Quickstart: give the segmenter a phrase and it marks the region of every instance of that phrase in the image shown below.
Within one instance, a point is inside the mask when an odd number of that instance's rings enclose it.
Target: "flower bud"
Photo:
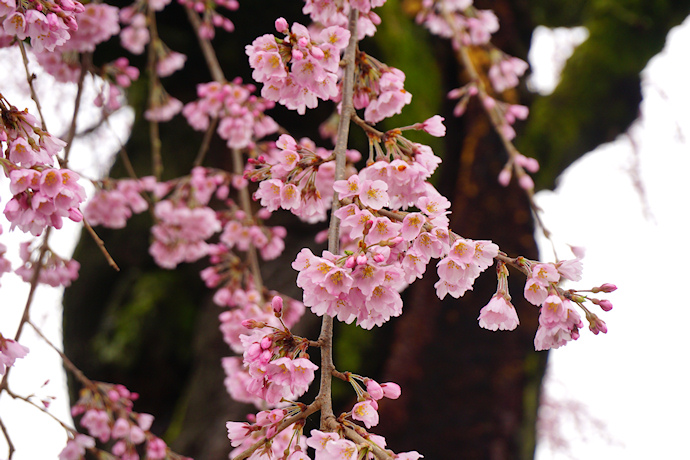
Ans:
[[[275,27],[278,33],[287,33],[289,29],[289,28],[288,24],[285,18],[281,17],[275,20]]]
[[[274,313],[276,316],[280,316],[282,312],[283,306],[283,301],[282,297],[278,296],[274,296],[271,303]]]

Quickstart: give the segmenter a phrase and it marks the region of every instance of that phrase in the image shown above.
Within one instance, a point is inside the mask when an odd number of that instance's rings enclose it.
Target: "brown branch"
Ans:
[[[346,152],[351,119],[355,111],[353,105],[355,62],[355,55],[357,44],[357,25],[358,13],[357,9],[352,9],[349,16],[348,29],[351,35],[344,56],[345,70],[343,78],[341,115],[339,121],[336,144],[334,150],[336,167],[335,172],[335,180],[344,180],[346,161]],[[320,388],[316,400],[321,402],[321,416],[320,429],[326,430],[333,425],[335,419],[332,406],[332,373],[335,369],[332,356],[333,348],[333,318],[328,315],[323,315],[321,333],[318,341],[321,345],[321,363]],[[334,215],[340,205],[335,191],[334,196],[328,235],[328,250],[336,255],[339,251],[339,219]]]
[[[41,271],[43,267],[42,262],[43,258],[48,250],[48,239],[51,233],[52,227],[47,227],[39,253],[38,259],[34,267],[32,276],[30,282],[30,288],[20,322],[13,340],[18,341],[21,335],[25,323],[29,321],[29,312],[38,284]],[[11,368],[13,367],[8,367],[0,382],[0,389],[8,390],[8,380]]]
[[[203,163],[206,153],[208,152],[213,135],[218,125],[219,119],[218,117],[214,117],[210,122],[209,126],[204,135],[203,139],[196,157],[193,163],[193,167],[199,166]]]
[[[348,426],[344,425],[342,427],[345,433],[346,437],[354,442],[359,445],[366,444],[369,448],[371,452],[375,455],[377,459],[382,460],[392,460],[395,458],[391,454],[376,444],[370,441],[363,436],[359,434],[356,430]]]
[[[490,97],[483,80],[469,54],[467,46],[463,44],[461,37],[461,31],[455,26],[455,22],[446,8],[442,6],[442,13],[445,20],[453,32],[453,40],[457,53],[457,57],[460,62],[468,73],[471,81],[475,84],[481,104],[487,114],[494,129],[501,141],[509,157],[509,161],[515,171],[518,180],[524,176],[528,176],[525,170],[515,159],[520,153],[510,139],[508,139],[501,129],[502,124],[505,120],[496,107],[488,109],[483,102],[484,99]],[[540,215],[541,211],[534,199],[534,189],[525,189],[529,204],[536,222],[544,235],[551,243],[556,259],[558,259],[555,249],[555,245],[551,237],[551,233],[546,227]]]
[[[112,257],[107,250],[103,241],[98,236],[94,230],[84,217],[83,224],[87,231],[90,235],[99,248],[99,249],[103,254],[107,261],[110,266],[117,271],[121,271],[118,266]]]
[[[147,69],[149,76],[149,96],[148,103],[150,108],[154,106],[155,102],[153,99],[156,93],[156,85],[160,85],[156,71],[156,61],[157,59],[155,49],[153,45],[155,41],[159,39],[157,31],[155,12],[151,6],[147,6],[147,16],[149,28],[151,36],[148,48],[147,63]],[[153,174],[157,181],[161,180],[163,169],[161,150],[161,142],[159,130],[159,123],[154,120],[149,120],[149,133],[151,141],[151,154]]]

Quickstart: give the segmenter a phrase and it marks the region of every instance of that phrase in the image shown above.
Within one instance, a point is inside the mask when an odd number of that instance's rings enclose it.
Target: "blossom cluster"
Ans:
[[[473,6],[473,0],[422,0],[422,9],[417,16],[416,21],[423,24],[433,33],[442,37],[455,39],[459,33],[461,45],[482,45],[488,43],[492,34],[499,30],[498,18],[492,10],[479,10]]]
[[[66,143],[41,129],[37,120],[26,111],[20,111],[1,100],[2,123],[0,127],[0,145],[4,144],[4,158],[0,158],[0,162],[6,175],[10,180],[10,190],[14,197],[5,205],[4,214],[11,224],[10,230],[16,227],[25,232],[29,232],[36,236],[40,235],[47,226],[61,228],[64,216],[78,223],[83,218],[78,206],[85,198],[85,191],[77,182],[79,178],[78,174],[68,169],[57,169],[52,166],[54,157]]]
[[[21,277],[23,281],[30,283],[37,269],[36,264],[40,265],[40,269],[38,272],[38,282],[55,287],[62,286],[66,287],[70,285],[72,281],[77,280],[80,263],[72,259],[67,260],[54,253],[50,249],[46,249],[42,260],[38,261],[32,260],[32,253],[41,251],[31,251],[31,242],[25,242],[20,244],[20,256],[22,260],[22,265],[15,270],[15,273]]]
[[[151,191],[155,179],[149,177],[140,180],[136,179],[106,180],[102,182],[102,187],[98,189],[92,199],[88,202],[83,214],[91,225],[100,225],[110,228],[116,229],[125,227],[128,219],[135,213],[141,213],[149,208],[148,203],[142,196],[143,191]]]
[[[295,22],[290,30],[284,18],[276,20],[276,28],[279,33],[284,33],[285,37],[280,39],[271,34],[266,34],[254,40],[246,49],[254,80],[264,84],[261,94],[266,99],[277,102],[301,114],[305,113],[306,108],[315,108],[320,100],[336,100],[340,97],[337,82],[341,51],[346,47],[350,38],[349,30],[336,25],[326,28],[317,33],[313,34],[303,25]]]
[[[305,5],[302,12],[309,15],[313,22],[321,24],[327,27],[336,25],[346,28],[348,23],[348,17],[352,9],[358,11],[357,20],[358,41],[367,36],[373,36],[376,31],[376,26],[380,24],[381,18],[371,9],[382,6],[387,0],[338,0],[334,1],[312,0],[305,0]]]
[[[325,220],[327,209],[331,207],[335,165],[332,151],[322,148],[317,148],[313,142],[305,138],[298,143],[294,138],[288,135],[281,135],[273,148],[268,150],[266,154],[250,161],[251,169],[245,170],[245,177],[253,181],[260,181],[258,189],[254,194],[254,199],[269,211],[274,211],[280,208],[288,210],[305,221],[312,223]],[[355,151],[347,151],[349,161],[359,161],[360,155]]]
[[[400,114],[403,107],[411,102],[412,95],[404,89],[405,74],[398,69],[386,65],[363,52],[357,54],[355,78],[354,97],[353,103],[356,109],[364,109],[364,119],[371,123],[377,123],[396,114]]]
[[[13,0],[0,3],[0,20],[6,35],[15,37],[20,40],[30,38],[30,42],[33,49],[39,52],[44,50],[53,51],[55,47],[64,44],[78,28],[77,15],[84,12],[85,8],[80,2],[71,0],[61,0],[57,2],[42,0],[31,2],[17,2]]]
[[[125,386],[96,382],[81,390],[79,399],[72,409],[72,417],[80,416],[79,424],[86,429],[89,435],[74,435],[59,455],[60,460],[82,460],[86,449],[94,449],[96,439],[103,444],[109,443],[109,450],[118,460],[139,460],[139,446],[145,446],[145,458],[153,460],[175,460],[184,458],[171,451],[164,441],[150,432],[154,418],[151,414],[137,413],[132,410],[134,401],[138,398],[138,394],[130,392]]]
[[[317,430],[312,430],[311,435],[306,442],[308,446],[314,449],[315,453],[315,460],[344,460],[371,459],[376,458],[374,454],[375,449],[383,450],[386,445],[386,441],[384,437],[373,434],[368,434],[365,443],[357,444],[337,432],[325,432]],[[424,457],[415,451],[401,453],[396,455],[389,451],[387,453],[400,460],[417,460]],[[293,458],[298,460],[309,459],[306,455],[302,454]]]
[[[225,175],[210,173],[205,168],[199,167],[193,169],[188,179],[183,181],[177,185],[170,197],[157,202],[154,207],[154,215],[156,223],[151,230],[153,238],[149,251],[158,265],[165,268],[172,269],[182,262],[193,262],[207,255],[209,251],[208,239],[221,230],[221,225],[216,212],[207,205],[218,188],[225,180]],[[167,186],[164,184],[155,191],[160,194],[165,192]]]
[[[278,130],[278,124],[271,118],[263,113],[274,106],[273,102],[257,97],[252,94],[255,90],[254,85],[244,85],[239,78],[230,83],[211,82],[197,86],[197,94],[200,99],[186,104],[182,111],[188,122],[195,130],[204,131],[208,129],[211,119],[218,119],[217,134],[226,141],[229,148],[240,149],[248,147],[256,140],[274,133]]]
[[[300,435],[302,428],[302,424],[293,424],[278,433],[277,428],[295,409],[274,409],[259,412],[251,417],[254,423],[238,422],[227,422],[226,426],[233,449],[230,454],[230,459],[251,447],[254,443],[262,439],[271,439],[271,442],[266,444],[257,450],[257,458],[285,458],[285,452],[293,452],[287,458],[293,460],[300,458],[294,452],[304,452],[307,448],[306,439]]]

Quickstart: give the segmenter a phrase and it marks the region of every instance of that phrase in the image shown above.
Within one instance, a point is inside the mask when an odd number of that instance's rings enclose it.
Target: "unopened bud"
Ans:
[[[287,22],[285,18],[281,17],[275,20],[275,27],[278,32],[281,33],[286,33],[289,29],[288,23]]]
[[[503,168],[499,174],[498,179],[499,184],[504,187],[508,186],[511,180],[512,174],[511,170],[508,168]]]
[[[274,296],[271,303],[273,310],[275,315],[279,317],[281,315],[283,307],[283,301],[282,297],[278,296]]]
[[[600,286],[592,289],[592,292],[596,293],[600,292],[609,293],[613,292],[617,290],[617,286],[613,284],[609,283],[605,283]]]
[[[590,331],[596,335],[600,332],[605,333],[607,333],[607,327],[604,321],[595,316],[594,317],[594,318],[590,320],[589,327]]]
[[[525,174],[519,178],[519,186],[525,190],[533,190],[534,188],[534,183],[532,179],[529,175]]]
[[[247,319],[242,321],[242,326],[249,329],[265,327],[265,323],[257,321],[253,319]]]
[[[612,308],[613,307],[611,302],[608,300],[602,300],[598,301],[598,304],[602,310],[606,311],[610,311]]]

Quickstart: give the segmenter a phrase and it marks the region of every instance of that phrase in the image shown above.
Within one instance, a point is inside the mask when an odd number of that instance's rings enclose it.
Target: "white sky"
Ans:
[[[682,292],[684,268],[676,255],[690,233],[690,193],[685,185],[690,167],[690,118],[686,109],[690,104],[690,89],[686,83],[687,47],[690,42],[690,22],[672,31],[665,51],[651,62],[644,74],[649,83],[645,85],[642,118],[630,132],[638,149],[633,153],[630,138],[623,137],[588,154],[566,171],[555,193],[539,193],[545,221],[561,247],[561,258],[571,257],[565,243],[587,247],[584,278],[578,286],[585,287],[613,281],[620,289],[607,297],[615,303],[612,311],[601,315],[610,328],[607,335],[592,336],[586,329],[579,340],[551,353],[548,391],[560,404],[580,403],[592,417],[605,422],[606,432],[603,436],[585,427],[586,442],[579,434],[567,411],[563,412],[562,433],[571,443],[567,450],[553,450],[544,442],[537,451],[537,460],[626,458],[630,460],[656,458],[688,458],[684,437],[690,425],[685,416],[690,410],[686,325],[690,320],[689,304]],[[65,443],[64,432],[46,416],[32,417],[36,410],[10,401],[5,394],[0,400],[0,411],[18,449],[14,460],[54,459]],[[68,405],[63,395],[61,365],[52,352],[31,339],[30,327],[25,332],[31,353],[16,363],[9,383],[15,392],[58,396],[52,406],[65,421]],[[550,54],[569,50],[569,38],[582,41],[587,33],[579,28],[574,34],[560,29],[554,33],[557,45],[549,46],[549,39],[543,37],[539,61],[532,84],[545,93],[556,84]],[[0,331],[12,338],[28,289],[13,281],[11,273],[0,278]],[[61,319],[58,290],[41,288],[33,312],[33,319],[44,327],[58,344]],[[18,86],[24,81],[16,66],[3,65],[2,93],[17,105],[21,105],[12,91],[13,74]],[[16,265],[16,241],[26,240],[19,232],[9,233],[6,222],[0,240],[7,245]],[[74,164],[96,176],[95,162],[85,153],[75,152]],[[44,102],[46,109],[61,106],[64,99],[51,83],[46,83],[43,92],[53,94],[53,100]],[[63,231],[63,240],[54,244],[70,253],[75,241]],[[643,185],[644,197],[633,184],[637,177]],[[9,419],[10,406],[17,406],[16,418]],[[0,459],[7,453],[0,435]],[[42,442],[37,444],[34,433],[42,432]],[[548,30],[541,29],[537,35],[548,36]],[[1,208],[9,198],[3,195]]]
[[[609,296],[615,309],[599,316],[608,324],[609,334],[596,336],[584,330],[579,340],[553,352],[550,357],[548,392],[565,404],[570,400],[581,402],[592,417],[605,422],[606,432],[598,436],[590,426],[586,441],[579,436],[567,413],[563,414],[563,434],[571,443],[570,448],[558,453],[542,445],[537,460],[576,458],[592,460],[618,458],[632,459],[690,458],[684,440],[690,425],[685,415],[690,411],[690,382],[686,325],[690,320],[689,302],[682,292],[684,269],[679,256],[690,233],[690,193],[687,186],[687,174],[690,169],[690,118],[686,109],[690,103],[690,89],[687,84],[687,48],[690,41],[690,20],[671,31],[665,50],[652,60],[644,72],[642,115],[627,135],[596,149],[571,166],[561,178],[555,193],[543,192],[538,195],[538,202],[543,207],[546,224],[559,242],[587,247],[584,278],[577,286],[586,287],[612,281],[620,289]],[[560,257],[570,258],[565,248]],[[551,253],[546,245],[544,254]]]

